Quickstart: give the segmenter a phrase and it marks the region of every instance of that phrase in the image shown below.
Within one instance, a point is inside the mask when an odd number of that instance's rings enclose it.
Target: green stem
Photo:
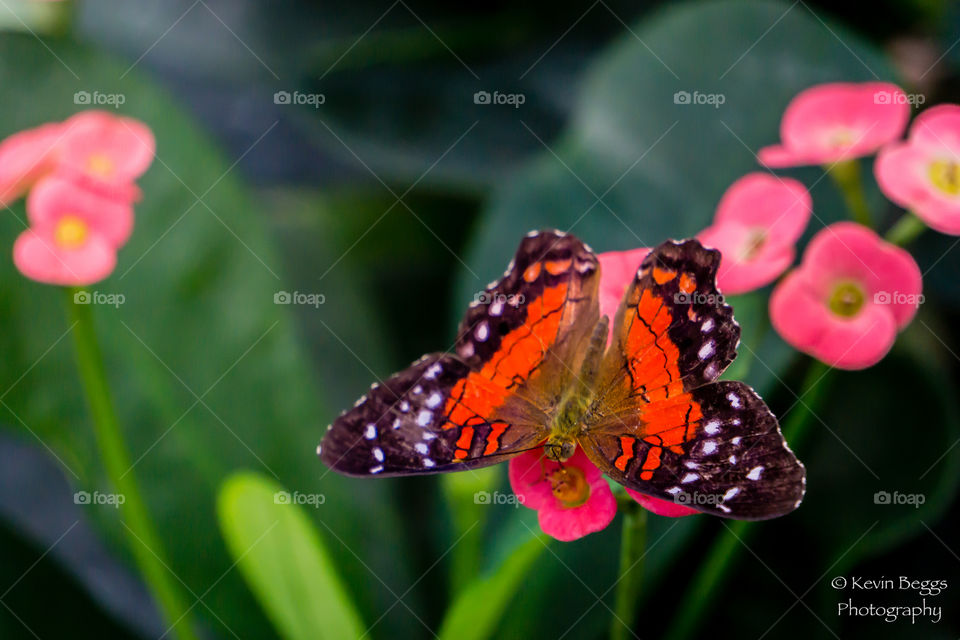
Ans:
[[[73,335],[79,372],[91,414],[96,440],[104,466],[113,487],[124,499],[120,512],[127,532],[129,547],[147,585],[159,606],[166,624],[181,640],[193,640],[197,637],[190,627],[189,607],[166,567],[161,541],[154,528],[134,475],[131,471],[132,466],[114,409],[101,352],[97,341],[91,305],[74,303],[79,289],[67,288],[69,314],[73,322]]]
[[[926,229],[926,225],[913,213],[908,211],[889,229],[885,236],[887,241],[902,247],[912,243]]]
[[[643,575],[643,560],[645,552],[647,511],[631,500],[624,512],[620,555],[619,578],[616,588],[614,611],[615,615],[611,622],[610,634],[611,640],[624,640],[633,636],[632,629],[636,616],[636,607],[638,602]]]
[[[862,185],[859,162],[855,159],[847,161],[840,162],[826,168],[828,173],[841,191],[846,205],[855,221],[867,227],[872,229],[871,215],[867,204]]]
[[[715,595],[726,578],[730,567],[746,542],[758,529],[755,523],[744,521],[735,521],[728,525],[715,539],[704,561],[684,596],[679,601],[688,604],[683,614],[676,617],[666,636],[666,640],[683,640],[695,635],[708,608],[716,599]],[[810,363],[796,404],[783,427],[784,437],[795,450],[803,440],[815,416],[816,409],[821,405],[830,387],[829,382],[835,370],[820,362],[815,360]]]

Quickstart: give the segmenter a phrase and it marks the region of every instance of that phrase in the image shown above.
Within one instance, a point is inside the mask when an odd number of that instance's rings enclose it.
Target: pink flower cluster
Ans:
[[[133,228],[133,203],[141,197],[135,182],[151,164],[155,153],[155,141],[151,130],[140,121],[99,111],[84,111],[60,123],[50,123],[15,134],[0,142],[0,204],[6,206],[25,195],[28,227],[16,240],[13,251],[14,263],[25,276],[39,282],[69,286],[85,286],[104,279],[115,269],[118,249],[128,240]]]
[[[814,234],[795,269],[796,245],[805,232],[813,212],[811,195],[799,181],[756,171],[736,180],[721,198],[711,225],[697,235],[701,242],[722,252],[717,284],[724,295],[746,293],[776,282],[769,303],[772,325],[789,344],[831,366],[844,369],[863,369],[880,361],[892,347],[898,333],[911,322],[922,299],[922,274],[911,254],[858,223],[842,222],[826,226]],[[910,98],[897,86],[885,83],[818,85],[800,93],[789,105],[781,121],[781,144],[761,149],[757,157],[768,169],[817,164],[827,169],[878,153],[874,168],[878,185],[889,199],[907,209],[934,230],[960,236],[960,105],[940,105],[917,116],[905,141],[901,139],[910,118]],[[538,449],[510,460],[510,484],[524,505],[537,510],[541,529],[559,540],[573,540],[606,527],[615,516],[617,505],[613,492],[599,469],[580,451],[562,465],[546,459]],[[649,249],[601,253],[600,312],[612,318],[624,292]],[[660,515],[675,517],[697,513],[692,508],[626,490],[643,507]]]

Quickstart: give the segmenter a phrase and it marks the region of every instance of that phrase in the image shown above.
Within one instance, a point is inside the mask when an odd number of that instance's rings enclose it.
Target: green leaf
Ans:
[[[331,560],[330,555],[300,505],[289,502],[290,494],[282,490],[280,485],[259,474],[245,473],[232,476],[223,485],[218,500],[218,514],[221,531],[240,570],[277,629],[286,640],[360,638],[366,629]]]
[[[533,563],[547,547],[550,538],[543,534],[538,534],[515,549],[490,575],[473,580],[455,600],[446,614],[438,635],[441,640],[482,640],[492,636],[507,606],[513,598]]]

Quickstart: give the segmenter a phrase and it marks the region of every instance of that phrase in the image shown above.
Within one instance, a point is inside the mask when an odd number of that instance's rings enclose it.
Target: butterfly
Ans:
[[[610,478],[633,490],[719,516],[750,520],[765,519],[789,513],[801,503],[805,488],[805,469],[787,446],[776,419],[761,398],[745,383],[717,379],[735,357],[741,330],[715,284],[721,254],[693,240],[668,241],[653,249],[642,261],[616,312],[608,347],[609,319],[599,314],[600,263],[592,250],[573,235],[551,230],[526,234],[502,279],[487,286],[470,304],[451,352],[428,354],[372,389],[331,424],[316,452],[331,469],[351,476],[394,476],[458,471],[491,465],[533,448],[541,448],[548,459],[564,462],[579,448]]]

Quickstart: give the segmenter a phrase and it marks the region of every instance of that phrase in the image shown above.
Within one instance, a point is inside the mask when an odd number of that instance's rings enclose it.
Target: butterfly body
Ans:
[[[502,279],[489,285],[469,307],[451,352],[429,354],[376,386],[330,426],[317,452],[329,467],[351,476],[405,475],[463,470],[493,464],[538,446],[549,460],[566,461],[579,446],[607,476],[636,491],[686,504],[718,516],[760,520],[784,514],[799,505],[805,486],[805,471],[784,443],[776,419],[754,391],[742,383],[716,380],[736,354],[740,331],[714,282],[720,255],[695,241],[667,242],[654,249],[639,266],[612,320],[599,314],[600,265],[593,251],[574,236],[545,230],[526,236]]]

